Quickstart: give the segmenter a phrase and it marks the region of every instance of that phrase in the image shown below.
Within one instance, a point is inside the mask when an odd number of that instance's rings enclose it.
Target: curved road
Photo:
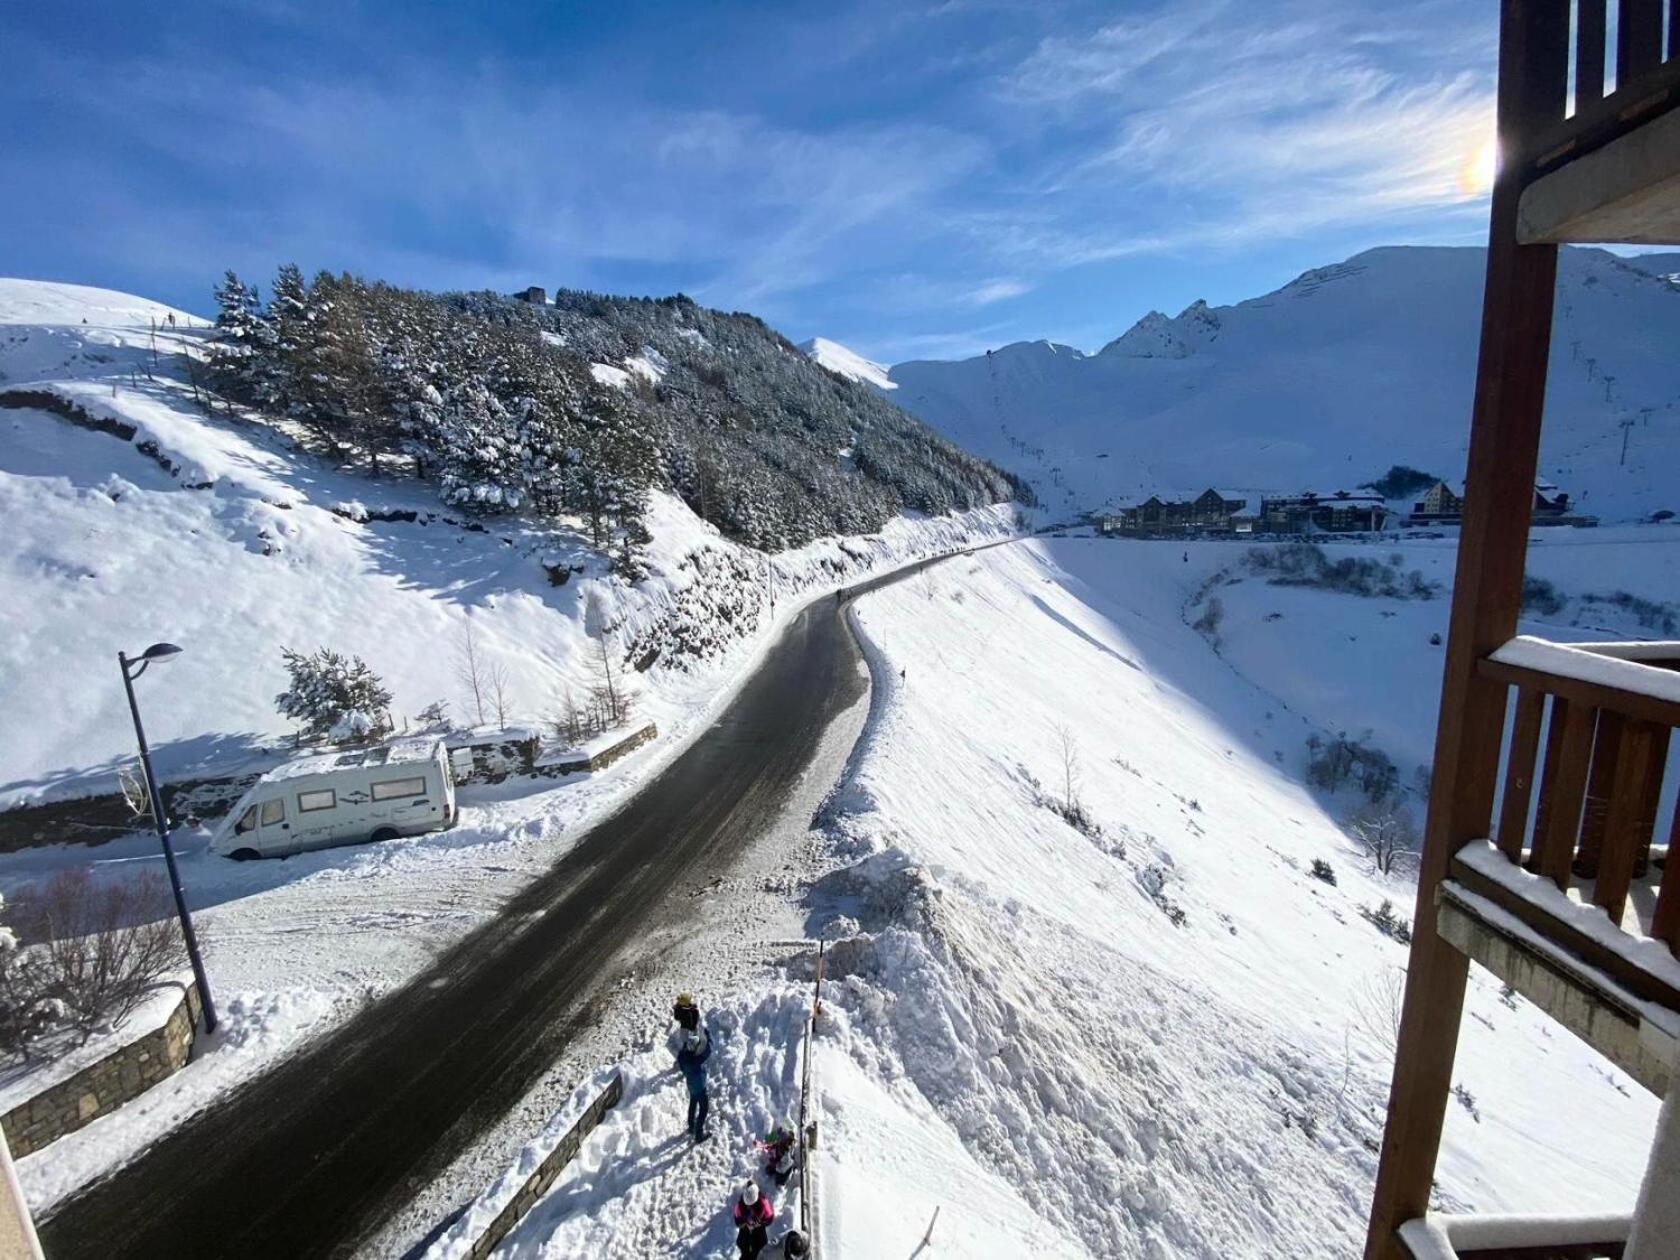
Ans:
[[[309,1257],[347,1255],[529,1089],[589,1017],[586,1000],[599,973],[678,886],[726,866],[778,813],[817,749],[827,725],[861,695],[858,649],[834,598],[816,600],[795,619],[717,722],[617,812],[592,828],[554,868],[516,896],[494,920],[454,946],[414,980],[177,1128],[133,1162],[64,1202],[40,1229],[50,1260],[147,1256]],[[936,561],[924,561],[849,589],[852,595],[895,581]]]

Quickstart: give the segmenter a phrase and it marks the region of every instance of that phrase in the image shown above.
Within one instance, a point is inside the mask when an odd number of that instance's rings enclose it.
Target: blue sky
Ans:
[[[1150,309],[1242,300],[1375,243],[1479,243],[1487,212],[1474,157],[1491,139],[1496,5],[1450,0],[1195,0],[1126,4],[937,0],[849,4],[623,3],[82,3],[0,7],[8,70],[0,79],[0,272],[128,289],[201,311],[224,267],[265,283],[282,260],[430,288],[567,286],[636,293],[686,292],[710,305],[755,311],[796,339],[825,334],[884,361],[960,355],[1037,336],[1095,349]]]

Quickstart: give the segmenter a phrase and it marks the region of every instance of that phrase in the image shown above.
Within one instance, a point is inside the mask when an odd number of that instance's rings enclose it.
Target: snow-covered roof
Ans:
[[[263,776],[263,781],[279,781],[359,767],[373,767],[423,762],[435,755],[440,742],[436,736],[410,736],[374,746],[340,750],[301,757],[280,765]]]

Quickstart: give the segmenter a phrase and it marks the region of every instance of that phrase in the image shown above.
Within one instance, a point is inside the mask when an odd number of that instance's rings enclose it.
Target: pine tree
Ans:
[[[210,370],[215,387],[242,402],[253,403],[260,401],[261,383],[271,369],[274,345],[273,330],[263,313],[256,289],[245,285],[232,270],[227,270],[223,284],[213,290],[218,310],[210,353]]]

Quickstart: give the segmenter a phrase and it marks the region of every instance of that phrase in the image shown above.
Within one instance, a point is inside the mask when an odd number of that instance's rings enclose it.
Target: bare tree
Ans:
[[[457,641],[456,670],[458,680],[471,696],[478,726],[485,724],[484,694],[487,688],[484,667],[477,646],[475,633],[471,621],[467,620],[463,626]]]
[[[618,685],[615,683],[607,634],[603,631],[598,640],[600,680],[599,689],[604,690],[607,713],[610,724],[616,725],[627,715],[621,702]]]
[[[505,730],[508,724],[507,712],[509,684],[508,670],[503,662],[495,661],[488,668],[488,687],[492,696],[498,727]]]
[[[1417,860],[1417,831],[1410,812],[1391,802],[1385,801],[1361,806],[1348,820],[1348,833],[1364,851],[1376,871],[1386,875]]]
[[[1057,725],[1056,730],[1063,788],[1061,804],[1064,814],[1070,817],[1082,812],[1078,796],[1080,774],[1078,746],[1075,734],[1066,723]]]
[[[31,885],[18,894],[12,920],[26,936],[41,942],[28,948],[46,993],[63,1004],[65,1018],[85,1042],[98,1027],[120,1027],[159,983],[185,961],[184,945],[163,878],[151,871],[129,880],[97,883],[85,867],[60,871],[41,884]]]
[[[1405,971],[1396,967],[1388,967],[1368,977],[1353,994],[1351,1003],[1354,1026],[1377,1045],[1390,1060],[1394,1057],[1398,1045],[1405,986]]]

